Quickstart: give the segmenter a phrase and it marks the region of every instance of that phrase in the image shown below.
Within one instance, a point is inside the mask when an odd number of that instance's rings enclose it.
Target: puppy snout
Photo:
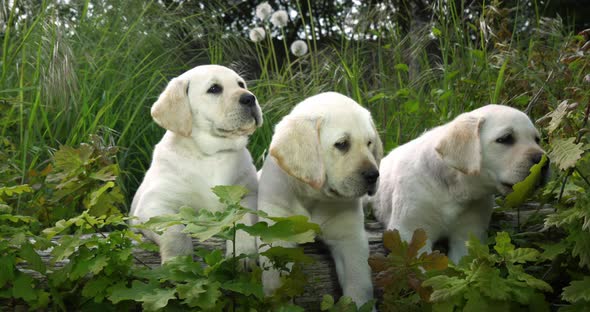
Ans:
[[[375,184],[379,176],[379,171],[378,171],[374,169],[370,169],[365,171],[364,171],[361,173],[367,184]]]
[[[541,160],[544,153],[538,152],[540,153],[536,153],[532,155],[531,154],[530,161],[534,164],[538,164]]]
[[[240,96],[239,101],[240,104],[250,108],[254,107],[256,104],[256,98],[254,95],[245,93]]]

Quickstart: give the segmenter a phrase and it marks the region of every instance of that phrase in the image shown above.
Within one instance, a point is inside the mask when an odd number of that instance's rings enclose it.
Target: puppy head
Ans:
[[[437,152],[448,165],[468,175],[479,176],[483,183],[493,187],[502,194],[506,194],[512,191],[512,186],[526,178],[529,174],[532,166],[539,162],[545,153],[539,145],[539,134],[526,114],[508,106],[496,105],[488,105],[478,109],[461,115],[447,125],[448,129],[441,138],[436,147]]]
[[[184,136],[190,136],[194,130],[209,132],[212,136],[227,137],[250,135],[256,128],[262,124],[262,116],[260,107],[255,96],[247,90],[245,82],[237,73],[225,67],[216,65],[206,65],[196,67],[173,79],[151,108],[152,117],[163,128]]]
[[[378,166],[383,154],[382,145],[369,112],[351,99],[338,93],[329,92],[310,97],[301,103],[276,126],[270,149],[270,153],[285,172],[316,189],[321,191],[326,196],[336,198],[355,198],[367,193],[372,194],[376,191],[379,173]]]

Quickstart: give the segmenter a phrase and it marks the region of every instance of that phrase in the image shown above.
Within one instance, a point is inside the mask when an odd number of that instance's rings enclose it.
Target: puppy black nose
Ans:
[[[242,105],[249,107],[251,107],[255,106],[256,103],[256,99],[254,95],[250,94],[242,94],[239,99],[239,103]]]
[[[540,162],[542,158],[542,156],[545,154],[541,153],[536,153],[532,155],[530,159],[532,163],[536,164]]]
[[[365,171],[362,172],[362,175],[365,180],[368,184],[375,184],[379,176],[379,171],[372,169]]]

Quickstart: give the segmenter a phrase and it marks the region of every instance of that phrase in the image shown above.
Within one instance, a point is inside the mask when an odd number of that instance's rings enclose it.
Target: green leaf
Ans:
[[[498,103],[501,101],[500,98],[500,93],[504,84],[505,79],[504,78],[506,69],[508,64],[510,60],[510,57],[506,57],[498,73],[498,78],[497,76],[495,88],[492,99],[491,103]]]
[[[408,72],[409,70],[409,69],[408,65],[403,63],[398,63],[400,64],[396,64],[394,67],[396,70],[401,71]]]
[[[503,310],[498,306],[496,302],[482,295],[476,288],[470,288],[466,291],[465,298],[466,301],[464,306],[463,311],[491,312],[502,311],[509,311],[507,310]]]
[[[413,99],[412,99],[403,103],[403,111],[406,113],[414,113],[418,111],[421,105],[420,101]]]
[[[540,252],[533,248],[518,248],[508,252],[505,256],[506,260],[515,263],[521,263],[532,262],[540,260]]]
[[[442,34],[441,30],[433,26],[431,29],[432,33],[435,37],[441,37],[442,35]]]
[[[334,306],[334,300],[332,296],[330,295],[324,295],[320,306],[320,310],[322,311],[326,311],[330,309]]]
[[[547,163],[547,156],[543,154],[541,161],[530,168],[530,174],[524,180],[513,185],[513,192],[507,195],[504,202],[504,207],[511,208],[521,206],[527,198],[528,198],[532,195],[538,185],[539,185],[543,178],[542,170],[543,166]]]
[[[506,232],[498,232],[495,239],[496,243],[494,247],[494,248],[498,254],[502,256],[506,256],[508,253],[513,251],[515,247],[511,242],[510,235]]]
[[[206,264],[210,266],[216,265],[217,264],[221,262],[224,258],[221,250],[219,249],[217,249],[207,253],[203,258],[204,259]]]
[[[103,254],[99,254],[95,255],[93,252],[88,254],[88,258],[83,259],[79,259],[73,264],[73,268],[70,274],[70,279],[75,279],[86,276],[88,273],[96,274],[100,273],[108,264],[108,257]]]
[[[469,239],[466,243],[468,252],[468,256],[464,257],[460,262],[461,263],[466,262],[470,263],[473,258],[478,259],[487,259],[490,257],[488,245],[482,244],[478,238],[472,235],[471,234]]]
[[[483,264],[481,264],[475,268],[474,268],[472,276],[470,278],[474,283],[475,286],[480,290],[482,294],[492,299],[505,301],[510,299],[510,288],[505,281],[500,275],[500,270],[496,268],[493,268]],[[490,287],[491,284],[494,287]]]
[[[552,118],[549,124],[546,128],[549,134],[553,133],[560,125],[563,119],[567,114],[567,109],[569,105],[567,100],[561,102],[556,109],[549,113],[545,116],[543,118],[544,120],[547,116],[548,117]]]
[[[85,197],[83,201],[85,208],[89,210],[89,215],[94,216],[110,215],[109,216],[120,214],[118,207],[123,205],[124,201],[124,197],[119,188],[114,182],[109,181],[97,189],[93,190],[90,194]]]
[[[555,163],[561,170],[565,170],[574,166],[581,157],[584,152],[582,143],[575,144],[574,142],[577,138],[572,137],[567,139],[555,138],[552,142],[552,149],[549,154],[549,158],[551,158],[553,163]]]
[[[305,312],[305,308],[304,310],[302,307],[287,303],[280,306],[276,309],[276,312]]]
[[[430,278],[423,282],[422,286],[427,287],[432,287],[433,289],[430,299],[433,302],[440,302],[450,300],[457,296],[462,295],[467,289],[468,283],[466,280],[456,277],[447,276],[443,275],[439,275]]]
[[[216,303],[222,294],[219,289],[220,285],[219,282],[210,282],[206,280],[200,280],[202,281],[192,282],[188,284],[178,285],[177,287],[179,298],[184,300],[182,301],[190,307],[198,307],[204,310],[210,310],[216,306]]]
[[[80,234],[75,234],[71,236],[67,235],[63,236],[59,239],[59,243],[55,246],[51,252],[53,258],[51,259],[52,263],[55,263],[62,260],[68,258],[72,254],[73,254],[78,247],[84,243],[80,238]]]
[[[33,279],[31,276],[21,273],[17,275],[17,276],[13,283],[12,290],[14,298],[21,298],[26,301],[29,302],[37,298],[36,293],[33,289]]]
[[[221,203],[228,205],[232,205],[239,204],[241,200],[249,191],[245,187],[237,185],[227,186],[223,186],[219,185],[221,186],[216,186],[212,188],[213,193],[218,196]]]
[[[18,195],[25,193],[29,193],[34,191],[33,190],[29,185],[25,184],[21,185],[19,185],[8,187],[0,187],[0,197],[3,195],[9,196]]]
[[[229,290],[247,296],[254,295],[258,299],[262,299],[264,296],[263,288],[261,283],[250,280],[246,278],[240,278],[242,279],[232,281],[224,282],[221,286],[222,289]]]
[[[164,215],[151,218],[146,222],[135,227],[139,228],[146,228],[156,232],[160,233],[168,227],[173,225],[184,224],[183,232],[188,234],[202,241],[206,240],[216,235],[221,235],[233,229],[235,224],[241,220],[245,214],[249,212],[248,209],[237,206],[228,206],[226,210],[214,212],[204,209],[196,209],[189,207],[181,207],[178,214]]]
[[[27,262],[29,266],[29,268],[34,270],[44,275],[46,271],[46,266],[39,255],[35,250],[32,244],[27,243],[22,245],[19,251],[19,256]]]
[[[519,281],[525,282],[527,286],[531,288],[536,289],[547,292],[552,292],[552,288],[549,284],[544,281],[537,278],[525,272],[522,266],[509,265],[508,268],[509,273],[509,277],[513,278]]]
[[[183,232],[189,234],[193,237],[199,239],[200,241],[204,241],[214,236],[234,228],[235,224],[240,221],[247,212],[246,209],[228,209],[218,212],[212,212],[205,209],[196,210],[188,207],[181,207],[179,213],[186,225]]]
[[[0,288],[2,288],[8,281],[12,281],[15,276],[16,262],[16,254],[9,254],[0,256]]]
[[[103,167],[96,172],[91,173],[89,176],[92,180],[93,179],[106,182],[109,181],[115,181],[118,175],[120,170],[118,165],[116,164],[113,164]]]
[[[550,244],[540,244],[539,242],[538,246],[542,248],[543,252],[539,256],[541,260],[552,260],[557,256],[562,254],[565,253],[568,247],[564,242],[563,240],[556,243]]]
[[[576,303],[584,300],[588,304],[590,304],[590,276],[585,276],[581,281],[572,281],[569,286],[568,286],[563,289],[562,298],[563,299],[571,303]]]
[[[95,302],[102,302],[106,295],[106,291],[113,281],[112,277],[106,276],[99,276],[98,278],[92,279],[87,282],[84,286],[81,293],[83,297],[89,298],[93,298]]]
[[[279,267],[285,267],[287,263],[293,262],[304,263],[313,263],[313,259],[305,254],[302,247],[296,247],[290,248],[279,246],[273,246],[268,249],[260,254],[268,258]]]
[[[569,236],[566,240],[573,242],[572,256],[580,258],[579,264],[581,266],[585,266],[590,268],[590,253],[588,252],[590,249],[590,232],[585,231],[578,229],[576,229],[571,231]]]
[[[274,224],[270,225],[263,221],[255,224],[251,226],[247,226],[243,224],[239,224],[235,227],[244,231],[253,236],[259,236],[261,240],[267,243],[272,243],[278,241],[284,241],[300,243],[314,242],[316,235],[320,233],[320,228],[317,224],[309,222],[307,217],[298,215],[294,216],[284,217],[266,217],[274,221]]]
[[[168,303],[168,301],[176,298],[175,294],[177,290],[171,289],[161,289],[158,284],[154,283],[147,284],[137,280],[134,280],[132,284],[131,288],[127,288],[124,283],[120,283],[110,288],[108,299],[115,303],[126,300],[131,300],[139,302],[142,302],[142,307],[147,311],[155,311],[165,307]]]

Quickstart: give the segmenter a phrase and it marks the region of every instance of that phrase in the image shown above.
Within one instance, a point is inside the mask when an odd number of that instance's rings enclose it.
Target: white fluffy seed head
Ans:
[[[260,27],[256,27],[252,29],[251,29],[249,33],[249,37],[252,41],[257,43],[258,42],[262,41],[266,35],[264,28]]]
[[[286,26],[288,22],[288,16],[287,12],[283,10],[279,10],[272,14],[270,21],[275,27],[282,28]]]
[[[293,42],[290,47],[291,52],[296,56],[300,57],[306,54],[307,54],[308,50],[307,44],[302,40],[297,40]]]
[[[263,21],[267,19],[271,14],[272,10],[272,7],[267,3],[269,2],[263,2],[256,6],[256,15],[259,19]]]

